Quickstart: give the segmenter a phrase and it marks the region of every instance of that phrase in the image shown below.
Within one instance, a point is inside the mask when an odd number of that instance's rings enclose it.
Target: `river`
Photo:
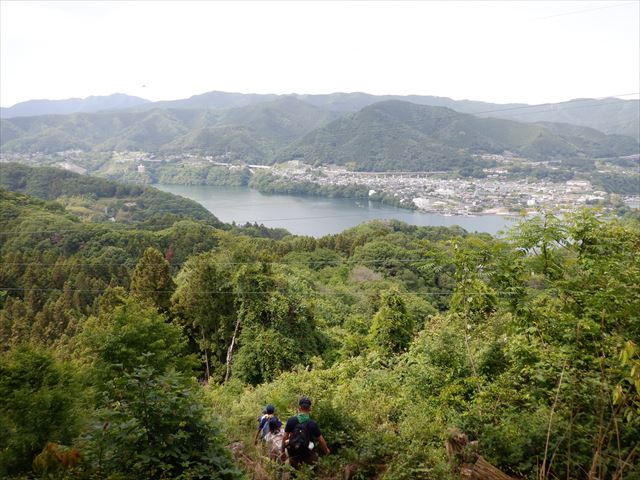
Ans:
[[[470,232],[484,232],[495,234],[514,223],[512,218],[497,215],[469,216],[447,216],[439,214],[425,213],[393,207],[370,201],[354,199],[283,195],[267,195],[246,187],[228,187],[173,185],[161,185],[153,185],[158,189],[191,199],[201,204],[224,222],[242,224],[248,222],[262,224],[268,227],[282,227],[294,234],[318,237],[329,234],[337,233],[361,223],[376,219],[397,219],[412,225],[425,226],[449,226],[458,225]]]

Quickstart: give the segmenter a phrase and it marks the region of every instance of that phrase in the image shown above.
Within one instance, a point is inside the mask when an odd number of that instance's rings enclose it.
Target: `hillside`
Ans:
[[[534,159],[545,159],[575,157],[601,157],[632,154],[637,152],[639,144],[629,137],[607,135],[592,129],[559,124],[529,124],[494,118],[481,118],[459,113],[445,107],[432,107],[397,101],[386,101],[369,106],[354,114],[348,114],[312,132],[279,154],[275,161],[298,159],[315,165],[333,163],[351,166],[359,170],[449,170],[470,163],[472,154],[489,153],[501,153],[506,150]]]
[[[632,219],[608,219],[586,209],[560,218],[548,214],[527,220],[502,239],[452,228],[413,227],[399,222],[372,222],[320,239],[290,236],[279,240],[252,238],[186,219],[164,229],[82,221],[55,203],[0,189],[0,449],[0,476],[13,479],[40,478],[45,467],[74,479],[217,478],[228,480],[280,478],[281,471],[254,443],[257,417],[266,404],[273,404],[281,420],[295,414],[300,396],[312,398],[312,414],[332,452],[320,459],[318,479],[356,478],[460,480],[460,464],[446,455],[445,443],[465,432],[478,442],[483,458],[516,479],[556,478],[587,480],[591,468],[603,479],[637,479],[640,467],[634,459],[639,431],[637,372],[640,362],[639,224]]]
[[[332,119],[336,116],[291,97],[284,97],[272,102],[223,111],[180,109],[157,109],[141,111],[104,112],[96,114],[76,114],[65,116],[47,116],[4,119],[0,121],[0,145],[4,152],[41,152],[50,153],[71,149],[103,151],[114,150],[139,150],[168,153],[196,152],[242,160],[252,163],[265,163],[282,146]]]
[[[217,218],[202,206],[194,201],[145,186],[126,185],[104,179],[80,175],[64,170],[48,167],[34,168],[13,163],[1,163],[0,168],[0,188],[10,191],[25,194],[64,205],[66,211],[88,221],[146,225],[150,229],[165,228],[176,222],[183,220],[198,220],[212,226],[219,227],[224,226]]]
[[[96,112],[106,110],[118,110],[141,106],[150,103],[149,101],[139,97],[138,97],[118,93],[107,96],[92,96],[85,98],[73,98],[61,100],[31,100],[19,103],[8,108],[0,108],[0,117],[5,118],[10,118],[26,116],[51,115],[59,115],[82,112]]]

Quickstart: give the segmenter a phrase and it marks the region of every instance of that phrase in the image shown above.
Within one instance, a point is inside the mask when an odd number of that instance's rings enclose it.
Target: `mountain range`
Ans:
[[[559,158],[595,158],[625,156],[638,153],[638,141],[634,137],[617,134],[606,134],[596,129],[574,124],[543,121],[532,123],[489,117],[492,111],[479,102],[466,102],[465,108],[475,110],[475,115],[462,113],[446,106],[435,106],[419,103],[429,101],[450,104],[453,100],[434,97],[409,97],[413,102],[361,94],[352,94],[271,96],[212,92],[183,101],[169,102],[146,102],[141,99],[135,107],[106,110],[94,113],[51,114],[0,119],[0,150],[4,153],[52,153],[75,149],[86,151],[145,151],[160,154],[192,153],[217,157],[221,160],[266,164],[298,159],[310,164],[343,164],[357,170],[442,170],[459,169],[470,162],[473,155],[508,151],[535,160]],[[568,117],[571,110],[594,113],[597,108],[615,108],[633,124],[633,101],[612,99],[597,106],[581,103],[573,109],[559,105],[553,115]],[[522,107],[509,106],[493,113],[522,114],[544,117],[541,107]],[[93,101],[92,105],[107,105],[109,99],[124,104],[138,101],[133,97],[129,99],[104,97],[102,102]],[[609,117],[597,118],[601,125]]]
[[[8,108],[0,108],[0,118],[54,114],[64,114],[126,109],[147,110],[159,108],[172,109],[218,110],[245,107],[292,97],[314,106],[334,112],[355,112],[375,103],[388,100],[400,100],[422,105],[447,107],[463,113],[509,119],[526,122],[554,122],[567,123],[594,128],[606,133],[628,135],[640,140],[640,99],[626,100],[618,98],[587,99],[574,99],[566,102],[531,105],[520,103],[500,104],[467,100],[456,100],[446,97],[411,95],[375,95],[359,92],[348,93],[279,95],[275,94],[248,94],[216,91],[212,91],[185,99],[151,102],[142,98],[121,94],[89,97],[85,99],[49,100],[32,100],[20,103]]]

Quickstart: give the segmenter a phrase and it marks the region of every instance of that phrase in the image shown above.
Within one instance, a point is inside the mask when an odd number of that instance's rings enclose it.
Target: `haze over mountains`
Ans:
[[[137,150],[165,154],[189,152],[220,157],[227,160],[266,164],[296,159],[313,164],[348,164],[357,170],[440,170],[462,165],[474,154],[512,152],[534,159],[579,157],[594,158],[638,154],[638,124],[640,100],[584,99],[545,106],[503,105],[427,96],[378,96],[361,93],[338,93],[326,95],[269,95],[210,92],[183,100],[155,102],[123,95],[54,101],[30,101],[3,110],[0,125],[0,147],[3,152],[26,153],[50,153],[73,149],[88,151]],[[47,115],[30,115],[24,112],[47,112]]]
[[[9,108],[0,107],[0,117],[5,118],[54,114],[58,115],[82,112],[96,112],[106,110],[114,110],[130,108],[150,103],[150,101],[142,98],[119,93],[117,93],[107,96],[90,96],[84,99],[78,98],[73,98],[61,100],[49,100],[43,99],[21,102]]]
[[[400,100],[423,105],[447,107],[460,112],[483,116],[512,119],[527,122],[559,122],[592,127],[607,133],[616,133],[639,138],[640,99],[626,100],[618,98],[593,99],[585,98],[540,105],[529,105],[522,103],[499,104],[479,101],[456,100],[446,97],[411,95],[375,95],[359,92],[348,93],[279,95],[275,94],[248,94],[216,91],[212,91],[185,99],[152,102],[142,98],[118,93],[107,96],[93,96],[83,99],[75,98],[63,100],[31,100],[19,103],[9,108],[0,108],[0,117],[5,118],[54,114],[84,113],[132,108],[139,109],[169,108],[182,109],[227,109],[254,105],[288,97],[293,97],[320,108],[336,112],[354,112],[374,103],[387,100]]]

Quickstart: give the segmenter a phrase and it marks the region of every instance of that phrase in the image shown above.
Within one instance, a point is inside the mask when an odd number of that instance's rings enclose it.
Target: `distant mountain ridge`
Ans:
[[[361,92],[320,94],[250,94],[216,91],[211,91],[184,99],[152,102],[140,98],[117,94],[106,97],[90,97],[86,99],[52,100],[34,100],[17,104],[10,108],[2,108],[0,114],[3,119],[20,116],[104,111],[129,108],[134,110],[167,109],[220,110],[246,107],[292,97],[326,111],[345,113],[358,111],[367,106],[386,100],[400,100],[422,105],[447,107],[460,112],[481,116],[511,119],[523,122],[546,122],[567,123],[594,128],[605,133],[628,135],[640,141],[640,99],[605,98],[599,99],[575,99],[563,102],[538,105],[529,105],[522,103],[499,104],[473,100],[456,100],[446,97],[415,95],[374,95]]]
[[[27,116],[50,115],[60,115],[84,112],[84,113],[95,112],[106,110],[118,110],[136,107],[152,102],[142,98],[118,93],[106,96],[90,96],[86,98],[73,98],[61,100],[31,100],[19,103],[8,108],[0,108],[0,117],[5,118],[11,118]]]

